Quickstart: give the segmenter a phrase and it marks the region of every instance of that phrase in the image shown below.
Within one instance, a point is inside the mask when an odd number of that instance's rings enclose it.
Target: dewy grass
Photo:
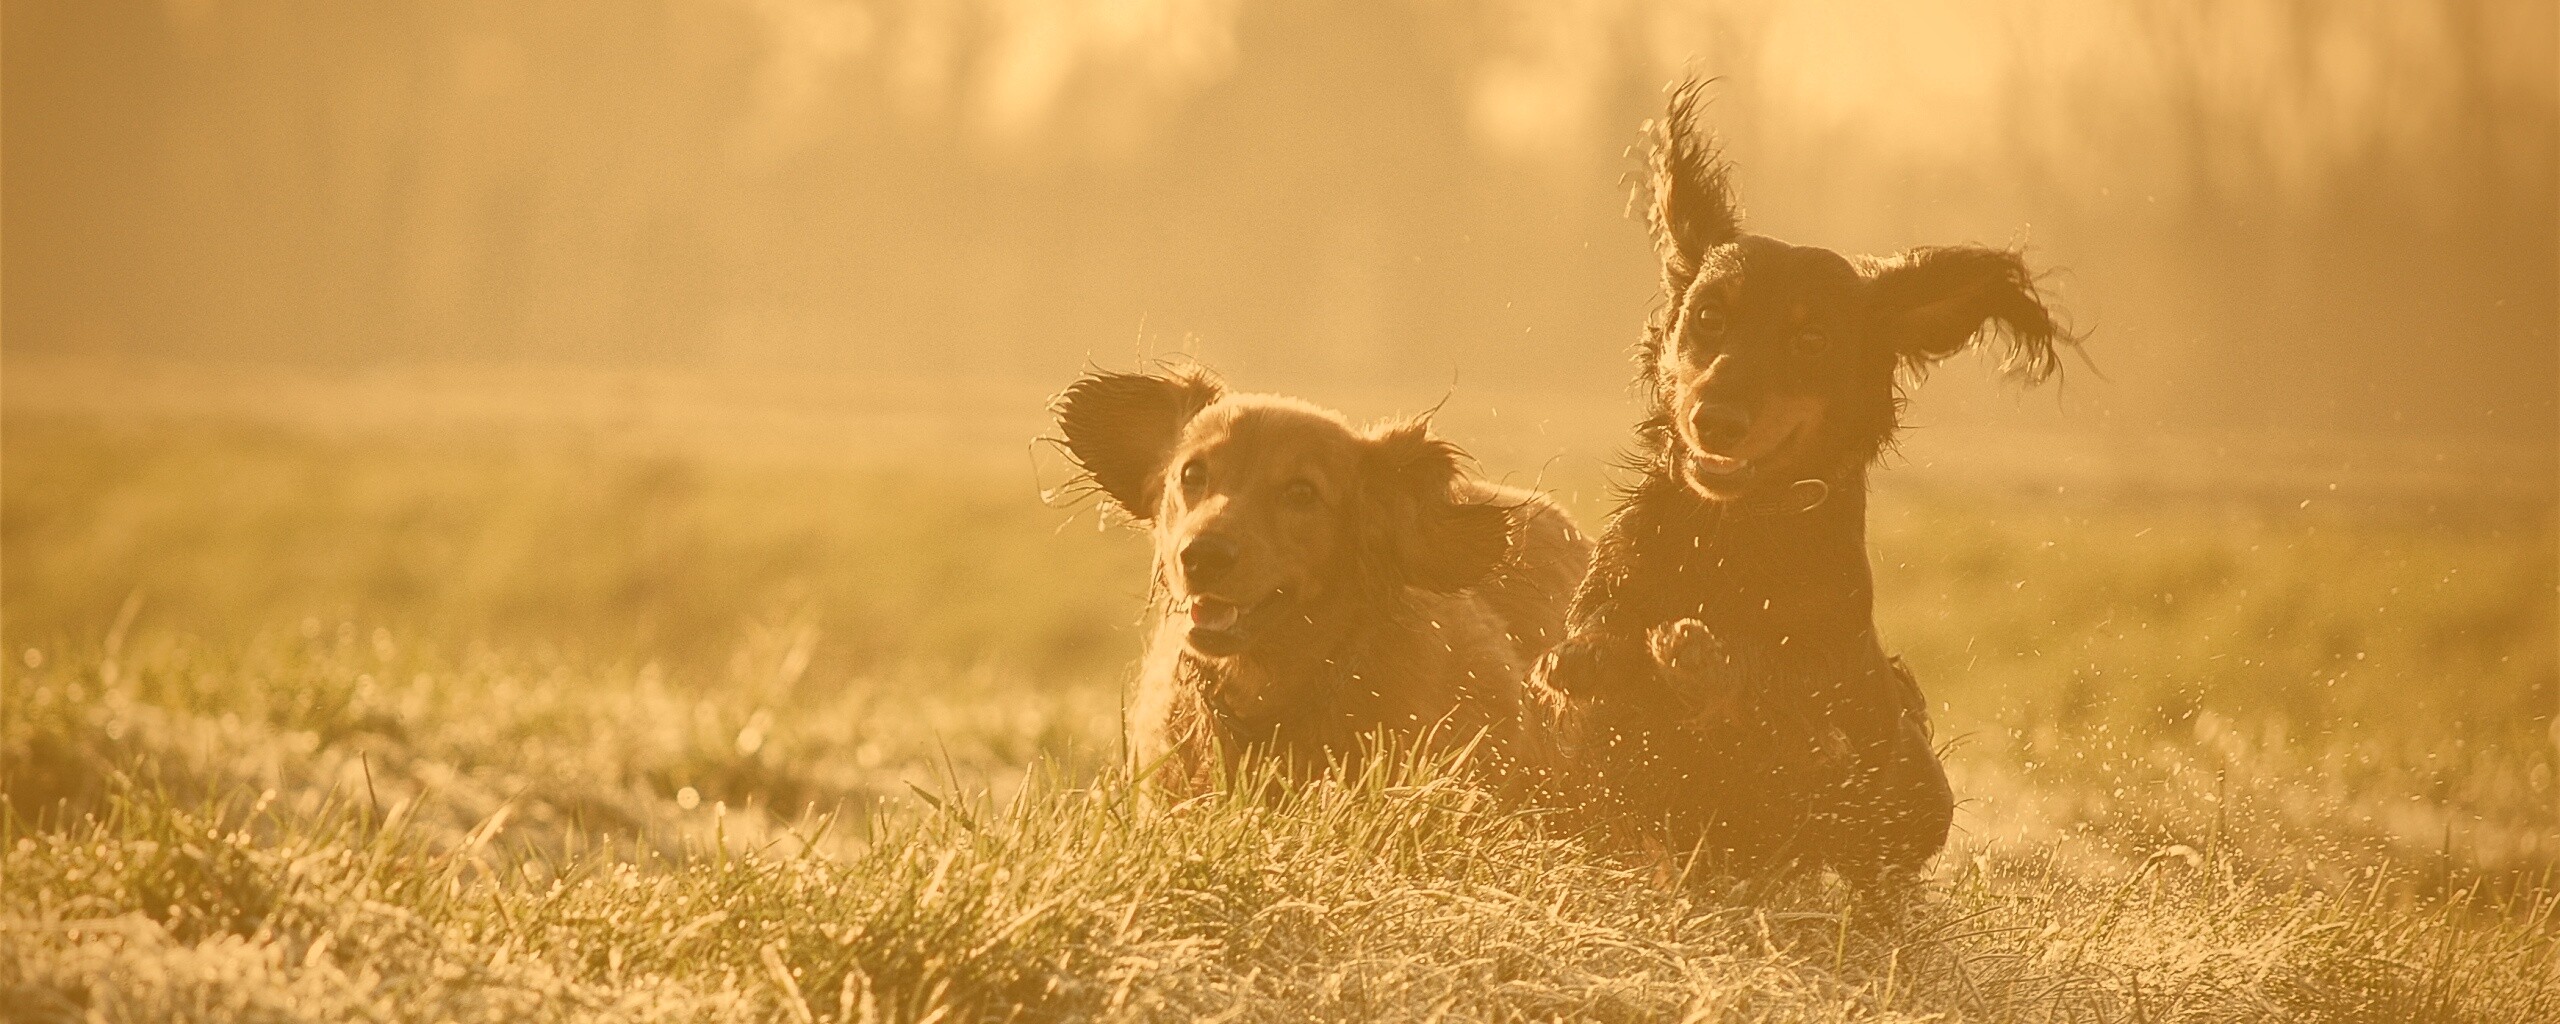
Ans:
[[[935,805],[871,821],[869,837],[835,855],[816,827],[745,849],[698,841],[671,858],[505,856],[503,811],[448,845],[342,800],[306,816],[255,806],[183,805],[146,790],[122,794],[107,814],[54,830],[10,820],[0,895],[8,1004],[30,1019],[518,1019],[1444,1019],[2123,1020],[2540,1020],[2560,1011],[2549,898],[2500,907],[2394,896],[2386,878],[2343,894],[2269,889],[2189,851],[2166,851],[2120,879],[2086,880],[2051,862],[1975,860],[1929,884],[1903,904],[1871,904],[1811,878],[1675,891],[1491,805],[1431,768],[1378,759],[1362,776],[1257,799],[1215,796],[1148,811],[1124,784],[1036,782],[1002,805],[946,793]]]
[[[1823,878],[1666,880],[1659,864],[1603,858],[1534,815],[1503,815],[1433,766],[1380,757],[1361,776],[1275,795],[1148,806],[1117,773],[1116,681],[1135,649],[1144,552],[996,484],[519,442],[326,439],[12,421],[3,435],[6,658],[0,679],[0,1013],[9,1020],[1520,1020],[2535,1021],[2560,1019],[2560,811],[2550,727],[2555,655],[2550,510],[2490,507],[2324,514],[2195,501],[2113,507],[1925,488],[1879,496],[1878,563],[1887,639],[1921,670],[1964,801],[1956,843],[1907,901],[1859,900]]]

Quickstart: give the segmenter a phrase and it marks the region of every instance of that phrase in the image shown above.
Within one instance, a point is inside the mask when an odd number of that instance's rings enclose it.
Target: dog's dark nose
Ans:
[[[1186,582],[1192,589],[1209,586],[1232,569],[1238,559],[1238,546],[1231,540],[1213,534],[1195,538],[1184,545],[1179,555]]]
[[[1693,424],[1699,443],[1711,452],[1721,453],[1739,443],[1749,433],[1750,415],[1739,407],[1718,402],[1702,402],[1693,414]]]

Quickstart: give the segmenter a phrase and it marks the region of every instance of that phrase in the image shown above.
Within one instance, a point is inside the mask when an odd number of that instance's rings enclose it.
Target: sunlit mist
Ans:
[[[1049,382],[1078,365],[1188,350],[1264,385],[1345,389],[1409,408],[1451,387],[1513,402],[1606,400],[1649,293],[1648,249],[1622,213],[1626,149],[1676,73],[1717,77],[1711,116],[1727,140],[1754,230],[1849,251],[1961,239],[2027,245],[2092,345],[2062,414],[1966,413],[1998,391],[1960,374],[1928,399],[1948,421],[2165,434],[2489,436],[2547,451],[2554,420],[2555,26],[2547,4],[1791,3],[1246,4],[1224,0],[1059,4],[703,0],[625,12],[546,4],[337,7],[12,5],[8,44],[8,353],[341,367],[541,362],[733,375],[951,375]]]

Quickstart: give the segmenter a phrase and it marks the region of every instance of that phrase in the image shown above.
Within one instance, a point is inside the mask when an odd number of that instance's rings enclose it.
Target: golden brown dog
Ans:
[[[1383,732],[1439,747],[1476,743],[1470,766],[1495,785],[1515,792],[1543,768],[1539,737],[1523,733],[1523,687],[1528,667],[1562,636],[1565,604],[1590,562],[1591,545],[1562,509],[1540,495],[1471,478],[1460,450],[1415,419],[1356,430],[1340,414],[1283,396],[1228,395],[1213,375],[1194,369],[1159,374],[1097,373],[1078,381],[1052,403],[1067,450],[1095,488],[1152,534],[1159,619],[1127,714],[1132,760],[1173,794],[1204,793],[1249,757],[1274,756],[1294,778],[1358,758],[1363,739]]]

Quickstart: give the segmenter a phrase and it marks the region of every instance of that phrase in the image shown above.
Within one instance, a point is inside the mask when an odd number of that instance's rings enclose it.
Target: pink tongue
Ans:
[[[1239,610],[1233,603],[1201,599],[1193,602],[1188,613],[1193,627],[1215,630],[1224,630],[1233,626],[1239,616]]]

